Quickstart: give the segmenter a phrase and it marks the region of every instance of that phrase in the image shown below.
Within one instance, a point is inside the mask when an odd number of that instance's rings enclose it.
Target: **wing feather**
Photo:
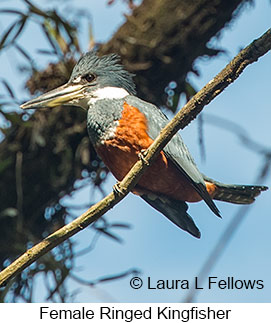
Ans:
[[[163,150],[165,154],[191,183],[195,189],[204,200],[211,210],[218,216],[220,216],[220,213],[214,202],[210,196],[206,188],[204,180],[202,175],[198,169],[188,149],[184,143],[178,132],[166,146]],[[144,101],[134,96],[126,96],[125,101],[130,105],[136,107],[146,116],[148,123],[148,133],[151,138],[154,139],[158,136],[163,127],[169,122],[168,118],[163,114],[161,110],[154,105]]]

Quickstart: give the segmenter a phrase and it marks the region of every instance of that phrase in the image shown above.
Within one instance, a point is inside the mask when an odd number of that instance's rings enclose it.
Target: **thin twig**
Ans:
[[[156,139],[148,149],[145,158],[145,162],[139,160],[119,184],[120,195],[112,192],[99,202],[73,221],[61,228],[27,251],[10,265],[0,273],[0,286],[4,284],[11,278],[20,272],[36,260],[59,244],[95,221],[125,197],[133,188],[139,180],[143,173],[176,132],[188,124],[200,113],[203,108],[219,94],[231,83],[238,78],[246,66],[256,61],[271,49],[271,28],[262,36],[253,42],[236,56],[222,71],[201,90],[194,96],[160,133]]]
[[[140,271],[137,269],[135,267],[124,272],[118,274],[101,277],[94,280],[87,280],[77,276],[71,272],[70,273],[70,277],[76,281],[81,284],[86,285],[90,287],[93,287],[99,284],[110,281],[117,280],[123,278],[124,278],[129,275],[134,275],[132,276],[140,275]]]

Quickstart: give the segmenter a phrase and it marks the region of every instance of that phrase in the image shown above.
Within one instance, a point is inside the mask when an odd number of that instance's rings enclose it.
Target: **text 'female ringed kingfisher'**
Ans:
[[[138,159],[141,151],[147,149],[168,121],[167,117],[155,106],[138,98],[135,91],[135,85],[132,79],[132,75],[119,64],[119,57],[115,54],[99,57],[92,51],[82,56],[74,68],[68,83],[21,105],[22,109],[46,107],[54,107],[62,105],[72,105],[79,106],[87,110],[87,126],[90,139],[98,154],[117,180],[121,181]],[[240,204],[248,204],[253,202],[256,196],[268,188],[263,186],[229,185],[215,181],[201,174],[180,135],[176,134],[163,150],[154,162],[143,175],[132,192],[139,195],[148,203],[182,229],[199,238],[200,232],[192,219],[187,212],[188,207],[186,202],[196,202],[203,199],[212,211],[219,217],[219,211],[213,200],[220,200]]]

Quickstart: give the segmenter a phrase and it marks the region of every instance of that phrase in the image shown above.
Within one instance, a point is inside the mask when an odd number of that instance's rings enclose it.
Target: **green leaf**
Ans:
[[[185,94],[188,102],[197,92],[196,89],[190,84],[192,83],[185,82],[184,87],[185,85]]]
[[[180,97],[180,93],[175,93],[172,98],[172,106],[170,108],[174,113],[176,112],[178,105]]]

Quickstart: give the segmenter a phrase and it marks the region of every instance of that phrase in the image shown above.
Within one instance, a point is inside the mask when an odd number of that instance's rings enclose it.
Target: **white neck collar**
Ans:
[[[128,91],[122,88],[114,87],[104,87],[106,88],[101,88],[96,90],[93,94],[93,97],[89,100],[92,104],[96,102],[97,100],[106,99],[120,99],[125,97],[129,95]]]

